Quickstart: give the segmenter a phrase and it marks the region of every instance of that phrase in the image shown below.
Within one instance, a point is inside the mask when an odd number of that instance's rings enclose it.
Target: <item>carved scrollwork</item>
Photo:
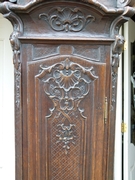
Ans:
[[[75,144],[75,134],[76,124],[72,123],[72,118],[79,118],[80,115],[85,121],[86,117],[83,115],[84,109],[79,108],[81,100],[89,93],[90,89],[90,83],[98,78],[94,73],[93,67],[89,68],[85,68],[80,65],[69,60],[67,57],[64,61],[60,62],[48,67],[41,65],[42,70],[38,76],[37,74],[37,78],[40,78],[44,84],[43,86],[45,94],[47,94],[52,101],[53,101],[54,107],[54,108],[50,110],[51,112],[50,116],[49,114],[49,118],[53,115],[54,117],[54,114],[58,117],[62,116],[63,122],[57,125],[58,133],[56,136],[58,139],[56,143],[64,143],[63,147],[65,150],[65,154],[67,154],[69,149],[70,149],[70,143]]]
[[[113,110],[114,106],[113,104],[115,103],[116,96],[115,98],[116,95],[116,91],[117,79],[117,73],[119,65],[120,55],[122,51],[123,47],[125,41],[123,36],[119,35],[117,35],[113,46],[112,53],[112,108]]]
[[[53,30],[58,31],[64,31],[68,32],[69,31],[74,32],[78,32],[82,30],[87,24],[94,21],[95,19],[95,17],[91,15],[85,16],[82,11],[78,8],[73,8],[75,9],[65,7],[67,8],[56,7],[58,8],[54,8],[49,11],[48,15],[44,13],[40,14],[39,17],[39,18],[44,20],[49,23],[50,26]]]
[[[44,90],[47,95],[53,100],[54,106],[54,107],[58,108],[63,111],[65,110],[69,111],[77,107],[79,111],[79,104],[82,98],[83,99],[89,92],[89,84],[94,80],[98,78],[98,77],[94,75],[93,67],[89,68],[85,68],[76,63],[74,63],[67,58],[65,60],[50,67],[47,67],[41,66],[42,71],[41,74],[44,74],[44,78],[43,76],[42,80],[44,83]],[[52,73],[50,77],[46,76],[45,75],[48,73]]]

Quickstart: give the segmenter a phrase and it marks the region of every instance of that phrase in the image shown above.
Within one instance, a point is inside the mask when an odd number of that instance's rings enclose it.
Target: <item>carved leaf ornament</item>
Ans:
[[[73,144],[75,144],[74,140],[76,136],[75,136],[73,131],[72,128],[72,127],[76,125],[72,124],[70,124],[67,126],[62,123],[63,124],[59,124],[57,125],[61,127],[61,130],[59,130],[59,134],[55,136],[58,137],[58,141],[55,143],[63,142],[64,146],[63,144],[63,148],[65,149],[65,154],[68,154],[68,150],[70,149],[70,142]]]
[[[58,127],[61,127],[56,135],[57,138],[58,136],[58,141],[55,143],[59,143],[61,142],[64,144],[63,147],[65,150],[65,154],[67,154],[67,150],[71,149],[70,148],[70,142],[75,145],[75,140],[74,142],[75,136],[73,130],[74,130],[76,125],[72,123],[72,118],[69,116],[72,114],[76,114],[78,111],[85,120],[85,116],[83,114],[84,110],[79,107],[81,100],[89,93],[90,87],[90,83],[96,79],[98,78],[98,77],[94,75],[94,72],[93,67],[89,68],[85,68],[80,65],[69,60],[69,58],[66,58],[65,60],[61,62],[48,67],[41,66],[42,71],[41,71],[40,75],[42,76],[42,80],[44,83],[43,87],[44,89],[45,95],[46,93],[53,102],[55,108],[51,109],[51,113],[50,118],[53,113],[56,113],[59,117],[61,113],[65,120],[65,122],[61,124],[58,124]]]
[[[45,20],[50,26],[53,30],[58,31],[63,31],[70,32],[68,31],[74,32],[78,32],[82,30],[87,24],[94,21],[95,19],[95,17],[91,15],[85,16],[82,11],[78,8],[70,9],[72,8],[64,8],[59,7],[51,9],[48,15],[44,13],[40,14],[39,17],[41,19]]]

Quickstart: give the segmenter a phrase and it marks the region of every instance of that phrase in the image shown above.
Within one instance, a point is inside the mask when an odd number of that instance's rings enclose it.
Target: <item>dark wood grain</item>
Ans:
[[[126,5],[133,5],[133,1],[124,1],[124,3],[115,0],[89,1],[65,1],[23,0],[19,0],[15,3],[12,3],[0,1],[0,10],[13,24],[14,30],[10,38],[11,45],[13,50],[13,61],[15,69],[15,120],[16,154],[16,180],[113,180],[115,123],[116,99],[117,77],[117,71],[119,64],[119,56],[121,52],[124,41],[123,37],[119,35],[119,27],[134,14],[134,9],[130,6],[126,9]]]

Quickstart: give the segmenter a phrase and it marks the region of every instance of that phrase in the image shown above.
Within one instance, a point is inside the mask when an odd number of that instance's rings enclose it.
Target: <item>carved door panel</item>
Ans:
[[[28,157],[24,156],[24,160],[28,160],[26,165],[24,168],[28,169],[28,179],[37,180],[47,179],[50,180],[64,180],[73,179],[77,180],[86,179],[103,179],[104,159],[103,157],[104,153],[104,110],[106,78],[106,64],[102,62],[98,62],[99,58],[94,60],[89,57],[89,60],[73,53],[83,47],[75,45],[74,48],[70,45],[53,46],[38,45],[34,45],[31,51],[35,52],[32,60],[26,63],[27,71],[27,91],[27,103],[27,122],[28,132],[27,137],[28,141],[27,152]],[[54,48],[57,52],[48,55],[52,57],[43,57],[42,50],[48,50],[50,47],[50,54]],[[94,51],[98,53],[99,47],[95,46],[88,53],[94,52]],[[29,55],[27,54],[24,59],[29,59]],[[26,74],[23,75],[25,81]],[[42,53],[42,57],[38,56]],[[102,52],[103,47],[100,47]],[[91,47],[86,45],[87,48]]]

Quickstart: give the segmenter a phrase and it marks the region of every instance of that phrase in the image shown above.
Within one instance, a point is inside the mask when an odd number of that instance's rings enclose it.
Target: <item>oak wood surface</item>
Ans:
[[[15,100],[16,156],[16,180],[113,180],[114,139],[115,131],[116,90],[117,84],[117,71],[119,64],[119,56],[122,50],[122,46],[124,42],[124,38],[118,34],[120,25],[135,13],[131,6],[126,9],[127,1],[122,4],[115,1],[71,1],[25,1],[21,1],[17,0],[16,4],[6,2],[0,3],[0,10],[13,24],[14,30],[11,35],[10,40],[13,51],[13,61],[15,68]],[[119,7],[116,7],[118,3]]]

